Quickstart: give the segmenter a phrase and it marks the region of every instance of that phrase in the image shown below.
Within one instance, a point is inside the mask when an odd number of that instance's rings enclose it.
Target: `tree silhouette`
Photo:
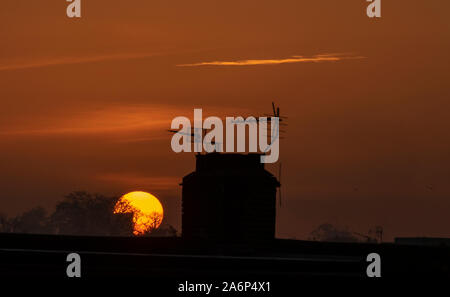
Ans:
[[[48,219],[47,214],[44,208],[40,207],[36,207],[10,220],[9,223],[10,232],[21,233],[50,233],[50,227],[48,223]]]
[[[163,237],[176,237],[177,235],[177,231],[172,225],[166,224],[165,224],[156,229],[152,230],[152,231],[145,234],[144,235],[144,236]]]
[[[1,213],[0,214],[0,232],[11,232],[11,226],[10,221],[5,214]]]
[[[118,214],[123,213],[128,213],[132,214],[132,218],[133,226],[135,226],[133,234],[143,236],[147,236],[151,235],[154,231],[158,229],[162,222],[163,216],[162,214],[157,212],[153,212],[150,214],[146,214],[141,211],[133,206],[127,201],[123,200],[119,200],[116,204],[114,211],[114,213]]]
[[[310,233],[309,240],[317,241],[338,242],[358,242],[358,238],[355,237],[351,232],[346,229],[341,230],[329,223],[324,223],[326,224],[322,224]]]
[[[126,213],[114,214],[114,207],[118,198],[116,197],[107,197],[97,194],[93,195],[82,191],[77,192],[73,192],[66,196],[64,200],[56,205],[56,209],[50,218],[50,223],[57,234],[90,235],[130,235],[132,231],[131,215]]]
[[[57,203],[55,210],[52,214],[48,215],[44,208],[38,207],[32,209],[22,214],[10,219],[5,214],[0,214],[0,232],[29,233],[52,234],[75,235],[118,236],[133,236],[133,228],[138,216],[132,212],[135,212],[139,214],[139,210],[132,208],[128,202],[118,199],[118,197],[108,197],[98,194],[92,194],[82,191],[77,191],[69,194],[61,201]],[[162,215],[156,212],[146,216],[144,223],[145,231],[138,235],[147,236],[176,236],[177,230],[170,225],[160,226],[162,221]]]

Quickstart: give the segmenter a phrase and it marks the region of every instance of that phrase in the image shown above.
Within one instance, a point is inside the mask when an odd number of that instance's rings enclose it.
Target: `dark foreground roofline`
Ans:
[[[379,253],[382,259],[383,274],[386,278],[390,276],[415,277],[450,277],[450,248],[444,247],[408,246],[389,243],[382,244],[314,242],[280,239],[262,241],[227,243],[206,240],[198,241],[179,238],[160,238],[144,237],[140,238],[17,234],[0,234],[0,276],[20,276],[25,275],[34,276],[65,277],[66,257],[68,253],[76,252],[81,255],[86,277],[108,276],[173,277],[256,277],[288,277],[292,278],[321,276],[366,278],[367,257],[368,253]]]

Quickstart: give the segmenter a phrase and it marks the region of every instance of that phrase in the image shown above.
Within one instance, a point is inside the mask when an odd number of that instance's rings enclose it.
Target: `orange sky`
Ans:
[[[388,239],[398,236],[450,236],[450,153],[449,78],[450,26],[448,1],[382,0],[382,19],[368,19],[365,14],[366,0],[281,1],[253,0],[201,1],[83,1],[83,16],[80,20],[68,19],[65,14],[67,3],[62,0],[3,0],[0,12],[0,189],[0,210],[11,215],[38,205],[50,207],[66,193],[80,189],[107,194],[122,194],[131,190],[145,190],[157,195],[164,205],[167,221],[180,228],[180,178],[194,169],[194,157],[189,154],[175,155],[170,148],[170,135],[165,133],[173,116],[192,116],[193,107],[201,107],[206,114],[241,116],[270,112],[270,102],[275,100],[289,120],[286,138],[280,145],[280,157],[283,164],[283,189],[284,207],[278,210],[277,236],[304,238],[320,223],[328,222],[364,233],[373,225],[383,225]],[[290,61],[301,56],[309,59],[327,54],[348,58],[332,61]]]

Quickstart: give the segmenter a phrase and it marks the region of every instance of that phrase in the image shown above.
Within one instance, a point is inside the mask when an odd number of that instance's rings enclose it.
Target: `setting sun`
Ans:
[[[162,222],[163,216],[163,208],[159,200],[153,195],[149,193],[141,191],[135,191],[123,195],[116,204],[114,209],[114,213],[133,213],[133,235],[142,235],[147,232],[158,228]]]

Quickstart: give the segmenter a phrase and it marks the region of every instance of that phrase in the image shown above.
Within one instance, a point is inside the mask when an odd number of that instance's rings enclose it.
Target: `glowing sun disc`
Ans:
[[[115,205],[114,213],[133,213],[133,235],[141,235],[151,230],[157,229],[161,223],[164,215],[163,208],[159,200],[153,195],[149,193],[141,191],[133,191],[122,196]]]

